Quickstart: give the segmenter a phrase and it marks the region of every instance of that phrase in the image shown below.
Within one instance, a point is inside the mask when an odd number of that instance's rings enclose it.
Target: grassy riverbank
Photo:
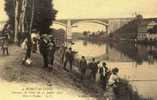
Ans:
[[[105,100],[113,95],[112,91],[109,90],[103,91],[100,86],[99,82],[94,82],[90,80],[87,78],[86,80],[82,81],[80,80],[80,76],[78,68],[75,66],[72,73],[67,71],[63,70],[63,66],[64,65],[60,64],[59,57],[58,58],[59,51],[56,55],[54,70],[50,72],[46,69],[42,69],[42,59],[39,53],[35,54],[32,55],[32,59],[33,61],[32,65],[28,66],[23,66],[21,63],[23,57],[25,52],[20,48],[14,45],[13,45],[9,47],[10,52],[10,56],[4,56],[0,55],[0,78],[6,85],[2,84],[2,81],[0,85],[0,86],[4,88],[6,92],[10,92],[7,86],[9,83],[11,87],[12,85],[10,84],[15,84],[15,90],[23,87],[23,86],[28,87],[34,87],[34,85],[38,87],[44,87],[46,86],[50,88],[51,87],[56,91],[61,93],[62,94],[54,95],[55,97],[53,98],[61,97],[59,98],[66,96],[65,100],[68,99],[67,94],[71,99],[69,100],[74,100],[73,98],[77,98],[75,100]],[[115,99],[118,100],[146,100],[142,98],[141,98],[136,91],[133,91],[132,87],[127,80],[122,80],[120,91],[121,91],[121,95],[120,99]],[[59,100],[57,99],[52,99],[55,100]],[[7,96],[4,98],[8,98]],[[50,99],[52,98],[48,98],[48,100]],[[17,99],[15,100],[18,100],[18,96]]]

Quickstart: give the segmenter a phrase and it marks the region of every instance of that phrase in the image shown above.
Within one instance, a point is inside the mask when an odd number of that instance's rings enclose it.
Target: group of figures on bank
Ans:
[[[26,49],[26,54],[24,58],[23,57],[23,62],[21,63],[26,64],[31,64],[32,60],[31,62],[31,55],[32,51],[33,53],[37,53],[38,49],[43,58],[43,62],[44,62],[43,68],[49,68],[50,70],[53,69],[54,59],[55,53],[58,48],[59,50],[59,47],[57,47],[53,37],[53,35],[49,35],[45,34],[40,36],[37,34],[32,34],[31,37],[31,42],[30,44],[28,38],[25,38],[23,42],[22,40],[21,47],[25,49]]]
[[[79,61],[79,66],[81,74],[81,80],[85,80],[87,76],[87,70],[90,70],[89,78],[94,81],[96,81],[96,76],[98,73],[100,77],[99,77],[102,89],[105,90],[108,88],[106,87],[112,87],[113,91],[115,95],[115,96],[119,97],[119,88],[120,78],[118,74],[119,73],[119,69],[116,67],[111,70],[108,68],[105,62],[103,62],[101,66],[98,66],[99,62],[100,61],[96,61],[95,58],[92,58],[92,61],[88,63],[87,62],[86,58],[83,56],[82,55],[80,62]]]
[[[31,63],[31,59],[30,58],[31,52],[36,53],[39,48],[39,50],[43,58],[43,68],[48,68],[50,72],[55,67],[54,64],[54,60],[59,58],[60,62],[63,66],[63,69],[68,72],[72,72],[74,66],[78,68],[80,73],[80,80],[82,81],[91,79],[92,81],[96,81],[96,75],[99,74],[100,82],[103,89],[106,90],[107,87],[110,86],[112,87],[114,94],[118,96],[118,86],[120,79],[118,75],[119,69],[117,68],[110,70],[109,69],[104,61],[100,67],[99,65],[100,61],[96,61],[95,57],[94,59],[93,57],[91,61],[87,61],[86,58],[87,57],[82,56],[81,59],[77,60],[79,62],[74,64],[75,60],[75,56],[77,52],[73,51],[71,47],[68,47],[70,48],[64,46],[58,47],[57,46],[55,42],[54,37],[51,35],[49,35],[45,34],[40,36],[36,35],[32,35],[31,38],[32,43],[30,44],[29,45],[28,38],[25,38],[21,45],[21,47],[26,49],[26,54],[24,58],[22,63],[25,64],[29,64]],[[6,37],[3,42],[2,48],[4,49],[3,52],[9,54],[8,51],[8,37]],[[56,50],[58,53],[55,57]],[[67,67],[68,63],[69,65],[69,70]],[[88,72],[89,70],[89,74]]]

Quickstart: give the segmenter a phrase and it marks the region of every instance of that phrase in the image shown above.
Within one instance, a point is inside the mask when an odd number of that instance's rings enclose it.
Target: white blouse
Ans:
[[[118,81],[119,83],[119,79],[120,79],[118,75],[112,74],[111,75],[108,82],[109,85],[113,85],[114,83]]]

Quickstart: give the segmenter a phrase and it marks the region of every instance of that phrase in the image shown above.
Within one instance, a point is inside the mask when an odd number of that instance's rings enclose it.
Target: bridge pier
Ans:
[[[105,26],[106,28],[106,33],[108,37],[110,33],[109,29],[109,26]]]
[[[65,44],[67,47],[67,43],[70,38],[71,41],[72,37],[72,27],[71,20],[67,20],[65,27],[66,28],[65,37],[66,41],[65,39]]]
[[[67,39],[71,39],[72,37],[72,27],[71,20],[68,20],[67,23],[66,27],[67,25],[66,29],[67,27],[66,32],[67,36],[66,34],[67,38]]]
[[[66,37],[67,39],[71,39],[72,35],[72,27],[75,27],[73,25],[77,23],[82,22],[89,23],[87,22],[95,23],[105,26],[107,35],[109,35],[109,28],[107,20],[99,21],[101,20],[91,19],[86,19],[88,20],[80,19],[65,19],[61,20],[57,20],[55,23],[63,26],[66,28]],[[106,36],[105,33],[104,35]]]

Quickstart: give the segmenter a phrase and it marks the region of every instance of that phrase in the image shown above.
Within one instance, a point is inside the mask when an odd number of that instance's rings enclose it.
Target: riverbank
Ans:
[[[48,69],[43,69],[42,66],[42,59],[40,55],[41,54],[33,54],[32,57],[33,63],[29,66],[24,66],[21,64],[22,58],[23,57],[25,52],[20,48],[14,45],[13,45],[9,47],[10,52],[10,56],[4,56],[0,55],[0,79],[1,81],[0,86],[1,90],[3,90],[10,94],[10,97],[7,96],[9,95],[5,95],[5,92],[1,94],[0,93],[0,98],[6,98],[6,100],[13,96],[14,96],[16,95],[12,94],[12,91],[17,91],[22,88],[25,87],[23,88],[32,87],[30,88],[39,87],[46,87],[50,88],[52,87],[55,92],[59,92],[60,93],[56,95],[54,94],[51,95],[55,98],[57,98],[68,97],[63,100],[65,100],[71,98],[71,100],[73,100],[74,97],[75,99],[76,100],[88,100],[90,97],[90,100],[101,100],[96,98],[100,97],[100,94],[97,94],[97,89],[93,89],[94,85],[91,86],[87,85],[89,83],[83,85],[79,79],[79,76],[77,72],[73,71],[73,73],[70,73],[63,70],[63,66],[59,64],[58,60],[56,58],[55,63],[54,70],[51,72],[48,71]],[[15,96],[17,97],[20,97],[15,100],[21,100],[22,96],[21,94]],[[53,98],[51,98],[52,97],[45,99],[48,100]],[[33,99],[36,99],[36,97],[34,98],[33,96]],[[52,99],[55,100],[59,100],[57,99]],[[14,87],[9,87],[12,86]],[[32,97],[27,97],[30,98]]]
[[[73,99],[70,100],[74,100],[73,98],[75,98],[75,100],[106,100],[108,98],[112,96],[112,92],[110,90],[104,91],[100,88],[99,82],[93,82],[88,79],[87,78],[84,82],[80,81],[80,75],[77,67],[75,66],[72,73],[64,71],[63,68],[62,64],[60,64],[58,56],[59,52],[56,55],[54,70],[50,72],[46,69],[42,69],[42,59],[40,55],[41,54],[33,54],[32,57],[33,63],[29,66],[24,66],[21,64],[22,56],[23,58],[25,51],[20,48],[14,45],[13,45],[9,47],[10,51],[10,56],[4,56],[0,55],[0,80],[1,78],[0,88],[10,94],[10,96],[16,96],[10,92],[13,92],[11,91],[18,90],[17,91],[22,88],[35,88],[33,87],[42,88],[53,88],[53,100],[59,100],[56,98],[60,98],[65,97],[65,100],[71,98]],[[22,96],[21,94],[16,95],[17,99],[15,100],[21,100]],[[123,98],[117,100],[130,100],[132,100],[131,99],[126,99],[126,97],[122,96]],[[4,98],[8,99],[8,96],[4,94],[0,94],[1,95],[0,97],[4,97],[2,95],[7,96]],[[46,98],[47,100],[52,99],[51,97]],[[57,93],[59,94],[54,94],[54,92]],[[34,99],[37,97],[33,97],[33,100]],[[138,100],[144,100],[142,99],[137,99]],[[32,97],[28,97],[28,98],[32,98]],[[133,100],[137,100],[136,99],[132,99]]]

